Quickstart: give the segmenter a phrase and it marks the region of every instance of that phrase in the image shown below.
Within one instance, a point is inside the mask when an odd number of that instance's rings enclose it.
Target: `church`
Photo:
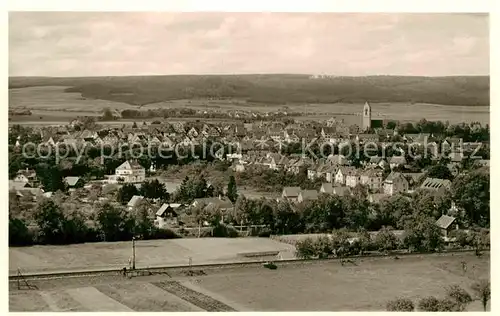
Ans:
[[[366,101],[363,108],[362,123],[362,130],[365,132],[372,129],[379,128],[384,128],[386,122],[382,119],[372,119],[372,110],[371,105],[367,102]]]

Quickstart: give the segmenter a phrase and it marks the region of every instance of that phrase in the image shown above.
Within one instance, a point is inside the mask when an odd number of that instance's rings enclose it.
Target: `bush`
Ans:
[[[295,246],[296,248],[296,255],[298,258],[305,259],[312,259],[315,255],[315,244],[313,239],[309,237],[305,238],[305,239],[297,241]]]
[[[461,311],[465,310],[466,306],[470,303],[472,302],[472,298],[470,294],[458,285],[449,286],[446,290],[447,295],[450,300],[454,301],[456,305],[458,310]]]
[[[327,236],[321,236],[314,240],[313,243],[314,251],[314,255],[318,257],[319,258],[325,258],[329,256],[329,255],[333,253],[333,244],[329,237]]]
[[[435,312],[439,311],[439,308],[440,300],[435,297],[431,296],[429,297],[425,297],[420,300],[418,304],[418,308],[420,311],[431,312]]]
[[[450,299],[446,298],[438,301],[438,304],[437,311],[442,312],[446,312],[461,311],[457,308],[457,304],[453,301]]]
[[[264,229],[258,233],[258,237],[265,237],[269,238],[271,236],[272,232],[270,229],[266,228],[267,229]]]
[[[174,239],[181,238],[183,237],[177,234],[177,233],[170,229],[161,228],[157,228],[155,227],[152,231],[148,239]]]
[[[388,228],[383,227],[377,234],[375,238],[374,243],[377,247],[379,251],[389,251],[394,250],[398,248],[399,241],[395,234]]]
[[[28,228],[26,224],[23,220],[17,219],[9,219],[9,246],[25,246],[33,244],[33,235]]]
[[[415,310],[414,303],[409,299],[403,298],[399,298],[388,302],[386,306],[387,311],[411,312]]]
[[[227,237],[234,238],[239,237],[239,234],[237,230],[232,226],[227,225],[225,224],[219,223],[213,227],[212,233],[212,237]]]
[[[485,312],[487,309],[487,304],[491,297],[491,290],[490,281],[486,280],[479,280],[471,286],[471,287],[475,294],[477,299],[481,301]]]

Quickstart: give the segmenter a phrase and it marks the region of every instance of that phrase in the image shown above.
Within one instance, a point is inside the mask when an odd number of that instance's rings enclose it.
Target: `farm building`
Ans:
[[[451,185],[451,181],[443,179],[433,178],[426,178],[425,180],[420,187],[422,189],[437,191],[443,188],[444,189],[450,189]]]
[[[448,234],[453,230],[457,230],[458,229],[458,225],[456,223],[456,218],[451,216],[446,215],[442,215],[436,222],[436,224],[441,230],[443,237],[448,238]]]
[[[160,228],[178,226],[179,224],[178,218],[178,214],[177,210],[184,205],[177,203],[172,203],[170,204],[164,203],[158,210],[155,215],[156,215],[155,225]]]
[[[84,182],[82,178],[78,177],[69,176],[64,178],[64,182],[67,184],[70,189],[76,188],[80,188],[84,186]]]
[[[298,197],[297,200],[299,202],[314,200],[317,200],[318,198],[318,191],[314,190],[304,190],[300,192]]]
[[[283,190],[282,194],[282,198],[285,199],[287,199],[293,201],[298,201],[298,198],[301,191],[301,188],[299,187],[285,187]]]

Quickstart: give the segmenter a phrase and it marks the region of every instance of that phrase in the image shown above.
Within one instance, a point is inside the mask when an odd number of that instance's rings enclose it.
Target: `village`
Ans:
[[[8,238],[9,310],[15,312],[139,312],[376,311],[459,312],[492,310],[491,283],[491,233],[490,172],[491,157],[490,42],[491,19],[489,13],[404,12],[375,12],[332,11],[288,12],[192,11],[191,5],[183,11],[125,11],[121,3],[116,11],[9,11],[8,146]]]
[[[200,207],[221,213],[220,220],[246,231],[252,226],[269,227],[272,223],[259,220],[253,222],[236,220],[240,205],[236,200],[238,193],[228,196],[227,179],[212,183],[208,172],[203,193],[179,197],[179,186],[157,176],[165,165],[171,163],[185,165],[196,164],[198,160],[194,149],[211,144],[210,152],[203,152],[204,158],[220,165],[241,183],[245,181],[238,175],[271,172],[286,174],[296,178],[289,187],[286,182],[273,187],[276,191],[274,203],[286,202],[295,210],[295,205],[314,202],[322,195],[343,197],[348,196],[367,201],[371,205],[383,204],[393,197],[406,196],[423,191],[430,192],[436,196],[446,196],[450,208],[436,217],[436,224],[443,230],[459,226],[455,216],[460,213],[451,197],[452,180],[473,170],[489,168],[488,142],[483,140],[483,128],[473,125],[472,130],[479,131],[475,136],[467,125],[467,141],[446,133],[453,129],[457,134],[457,127],[450,128],[443,134],[433,133],[405,133],[410,125],[371,119],[371,105],[365,102],[361,125],[346,126],[343,121],[332,118],[323,122],[284,122],[280,121],[244,123],[239,122],[215,124],[196,122],[181,122],[137,125],[127,128],[110,128],[84,123],[77,118],[65,126],[32,129],[28,135],[22,127],[11,128],[11,152],[26,154],[28,139],[45,151],[45,155],[52,159],[64,148],[64,155],[58,165],[70,164],[70,175],[53,179],[39,181],[35,168],[24,167],[34,159],[25,159],[18,170],[10,170],[12,177],[8,184],[13,211],[29,222],[29,212],[41,198],[49,199],[62,194],[64,200],[71,200],[84,215],[85,221],[91,223],[92,214],[104,203],[120,205],[114,196],[126,185],[133,185],[136,189],[126,195],[129,200],[120,199],[126,210],[133,212],[140,205],[147,209],[148,218],[158,229],[194,229],[199,226],[211,226],[208,220],[199,221],[189,209]],[[71,150],[96,157],[86,160],[90,167],[71,168],[71,164],[78,164],[70,154]],[[163,193],[144,197],[141,193],[141,184],[155,182]],[[166,159],[146,155],[159,146],[172,154]],[[103,167],[103,154],[114,163],[94,175],[89,169]],[[126,159],[133,151],[134,146],[148,147],[148,151],[141,149],[142,156]],[[192,157],[180,157],[178,148],[193,148]],[[423,128],[436,130],[436,126],[424,120]],[[367,144],[376,147],[367,153]],[[221,145],[213,151],[213,142]],[[376,210],[370,209],[371,216],[376,216]],[[100,150],[100,157],[91,152]],[[394,149],[394,143],[404,146]],[[315,147],[315,151],[303,146]],[[193,179],[198,175],[187,175]]]

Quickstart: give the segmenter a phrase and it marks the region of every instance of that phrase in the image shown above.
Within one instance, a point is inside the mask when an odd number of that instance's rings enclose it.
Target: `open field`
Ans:
[[[9,109],[22,108],[51,111],[55,110],[68,112],[68,115],[81,115],[84,113],[102,112],[103,108],[118,109],[123,110],[133,108],[138,108],[128,104],[119,102],[104,100],[82,98],[81,94],[76,92],[70,93],[63,91],[68,87],[54,86],[30,87],[16,89],[9,89]],[[82,112],[79,114],[74,114],[70,112]]]
[[[65,87],[44,86],[13,89],[9,89],[9,108],[28,108],[34,113],[30,116],[12,116],[10,123],[48,125],[56,125],[60,122],[65,123],[78,116],[94,116],[102,114],[103,109],[107,108],[120,110],[131,109],[137,109],[138,107],[126,103],[95,99],[83,99],[79,93],[73,93],[64,92]],[[424,117],[428,120],[440,120],[452,123],[478,121],[484,124],[489,122],[489,106],[465,106],[455,105],[451,106],[425,103],[395,102],[372,102],[374,118],[407,121],[414,121]],[[333,116],[339,119],[343,119],[348,124],[359,124],[361,117],[356,115],[362,111],[363,102],[346,103],[341,101],[334,103],[322,103],[292,104],[287,105],[286,111],[307,113],[295,118],[301,120],[324,120]],[[252,110],[260,112],[274,111],[286,109],[283,105],[267,105],[259,103],[249,103],[236,99],[229,100],[211,101],[204,99],[197,99],[193,100],[181,99],[147,104],[141,108],[142,110],[163,108],[183,108],[221,110]],[[134,120],[120,120],[115,122],[99,122],[105,125],[120,126],[124,124],[133,124]],[[171,121],[194,120],[203,118],[175,118]],[[211,122],[228,121],[219,119],[202,119]],[[158,119],[151,118],[146,120],[150,122]]]
[[[293,246],[264,238],[204,238],[198,239],[149,240],[136,242],[136,268],[188,264],[190,256],[193,264],[218,263],[251,260],[238,255],[244,253],[274,251],[279,251],[289,254],[283,257],[293,256],[294,248]],[[48,272],[78,270],[91,270],[113,268],[120,269],[128,265],[128,261],[132,254],[132,242],[116,242],[110,243],[93,243],[59,246],[9,247],[9,274],[15,274],[18,268],[24,273]]]
[[[246,75],[187,75],[155,76],[91,77],[62,78],[48,77],[9,77],[9,89],[37,86],[69,86],[68,91],[79,92],[85,97],[90,98],[118,101],[135,105],[184,99],[216,98],[221,99],[234,98],[251,102],[266,104],[335,103],[339,102],[356,103],[368,100],[374,103],[391,102],[425,103],[455,105],[489,105],[489,76],[458,76],[436,77],[394,76],[369,76],[357,77],[335,76],[330,78],[312,79],[308,74],[250,74]]]
[[[383,311],[387,301],[400,296],[410,298],[416,303],[423,296],[443,297],[447,286],[457,284],[469,291],[472,283],[479,278],[490,278],[489,254],[479,258],[470,253],[454,253],[405,257],[395,260],[391,257],[357,259],[357,265],[341,266],[338,260],[301,262],[279,266],[277,270],[269,270],[262,267],[236,267],[207,270],[207,274],[197,277],[157,275],[130,279],[116,277],[115,281],[104,279],[95,279],[88,285],[83,277],[78,283],[68,278],[43,281],[37,281],[40,289],[31,291],[12,289],[9,293],[10,311],[59,311],[63,310],[82,311],[192,311],[200,310],[223,311]],[[468,310],[475,311],[483,310],[478,301],[470,304]],[[466,261],[469,268],[466,274],[462,272],[461,261]],[[49,287],[44,287],[44,282],[51,283]]]

